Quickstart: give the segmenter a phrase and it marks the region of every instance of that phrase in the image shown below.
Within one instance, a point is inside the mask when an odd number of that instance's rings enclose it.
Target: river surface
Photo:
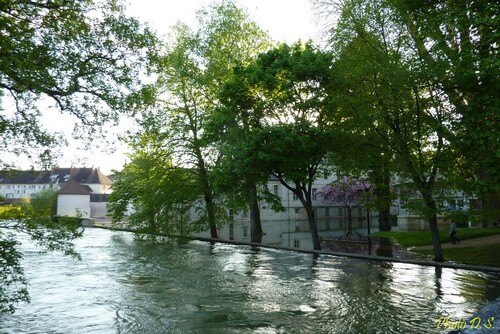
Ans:
[[[77,249],[83,257],[81,261],[55,253],[39,254],[39,250],[26,240],[22,246],[25,271],[30,283],[31,304],[21,304],[14,315],[0,315],[0,333],[232,333],[435,333],[448,333],[443,327],[437,328],[437,318],[450,316],[450,321],[463,321],[469,323],[477,316],[481,319],[480,328],[488,324],[489,318],[497,316],[500,292],[500,275],[472,271],[430,267],[407,264],[370,261],[330,256],[317,256],[289,251],[210,243],[195,241],[180,245],[174,243],[162,244],[135,241],[130,233],[87,228],[83,238],[77,241]],[[487,332],[498,333],[500,324],[497,320]],[[488,303],[494,307],[478,312]]]

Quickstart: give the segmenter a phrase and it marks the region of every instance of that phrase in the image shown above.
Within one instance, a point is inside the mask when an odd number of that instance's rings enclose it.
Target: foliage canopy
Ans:
[[[73,115],[77,121],[76,125],[84,128],[74,133],[91,138],[99,132],[99,126],[109,121],[116,121],[120,111],[127,111],[134,101],[133,96],[139,92],[139,74],[144,71],[144,62],[150,53],[154,52],[155,40],[154,35],[141,26],[139,22],[124,15],[122,2],[118,0],[106,1],[94,0],[46,1],[29,1],[13,0],[0,3],[0,91],[0,143],[7,152],[25,153],[31,156],[37,150],[42,163],[50,158],[50,148],[64,142],[60,136],[43,127],[41,120],[45,109],[52,108],[64,114]]]

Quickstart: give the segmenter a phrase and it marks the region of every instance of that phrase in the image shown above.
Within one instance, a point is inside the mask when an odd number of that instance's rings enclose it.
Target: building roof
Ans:
[[[27,171],[15,170],[4,170],[0,172],[0,184],[29,184],[36,183],[34,184],[43,183],[47,183],[43,181],[45,172],[31,170]]]
[[[75,180],[71,180],[64,186],[59,190],[58,194],[75,195],[90,195],[92,192],[91,188],[87,185],[82,185],[76,181]]]
[[[0,171],[0,184],[51,184],[57,182],[68,182],[71,180],[85,184],[98,184],[111,185],[112,181],[97,168],[85,168],[87,167],[79,168],[78,167],[62,168],[55,167],[48,171],[33,171],[35,170],[26,171],[16,170]]]

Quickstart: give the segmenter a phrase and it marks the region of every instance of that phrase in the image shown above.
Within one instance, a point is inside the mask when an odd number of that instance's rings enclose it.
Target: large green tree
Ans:
[[[122,1],[64,0],[48,0],[32,1],[10,0],[0,2],[0,143],[3,152],[13,153],[18,156],[24,153],[36,160],[35,154],[39,154],[36,163],[44,165],[49,161],[52,148],[63,143],[59,136],[42,127],[41,119],[46,108],[52,108],[63,114],[73,115],[78,126],[83,126],[86,133],[91,137],[98,133],[101,125],[107,121],[116,119],[119,112],[124,111],[140,96],[139,74],[149,53],[154,51],[155,37],[135,19],[127,18],[123,13]],[[0,281],[0,311],[14,312],[16,303],[29,300],[22,270],[16,237],[20,233],[24,233],[44,249],[61,251],[74,255],[71,241],[82,233],[74,224],[60,220],[56,223],[52,218],[53,211],[40,209],[47,200],[33,199],[33,205],[3,207],[0,216],[0,270],[2,277]],[[1,155],[0,162],[2,168],[8,163],[6,155]]]
[[[224,198],[215,192],[213,182],[213,169],[220,163],[221,153],[214,141],[214,136],[207,125],[216,108],[220,105],[218,95],[221,88],[231,75],[233,66],[239,63],[245,63],[268,46],[268,37],[248,16],[244,11],[238,8],[230,1],[220,1],[198,12],[198,27],[194,30],[180,23],[174,27],[172,38],[166,46],[164,56],[159,58],[158,79],[155,88],[158,99],[156,116],[159,132],[168,131],[167,143],[169,147],[174,147],[174,161],[176,165],[193,170],[197,178],[199,193],[205,204],[205,218],[212,237],[218,237],[217,224],[217,212],[222,212],[220,204]]]
[[[154,48],[154,36],[142,27],[137,20],[126,17],[123,13],[122,1],[64,0],[51,0],[33,1],[11,0],[0,3],[0,143],[7,152],[24,153],[35,159],[37,152],[43,162],[50,157],[51,148],[64,142],[59,136],[42,127],[41,117],[48,108],[52,108],[64,114],[74,115],[76,120],[75,126],[81,128],[80,135],[95,136],[104,122],[116,120],[119,112],[127,110],[133,92],[138,90],[139,75],[143,70],[141,63]],[[0,164],[7,163],[2,156]]]
[[[325,165],[325,157],[333,141],[333,135],[329,128],[314,126],[310,122],[304,120],[295,122],[271,125],[255,131],[247,139],[253,150],[253,165],[261,170],[274,175],[284,187],[292,192],[300,201],[306,212],[312,240],[313,248],[321,251],[321,246],[313,203],[313,184],[318,177],[326,177],[331,171],[328,165]]]
[[[447,168],[446,177],[454,183],[455,189],[464,190],[471,196],[479,199],[483,223],[497,222],[499,215],[498,209],[500,198],[498,165],[499,161],[498,153],[500,142],[497,128],[499,99],[497,92],[500,87],[498,59],[498,29],[500,21],[500,7],[496,1],[421,1],[389,0],[381,1],[361,0],[343,1],[315,1],[318,9],[329,19],[328,26],[336,31],[342,30],[344,34],[335,33],[333,43],[337,48],[357,36],[367,31],[373,34],[393,52],[398,52],[411,68],[412,76],[426,85],[425,89],[434,104],[449,115],[446,120],[435,117],[433,127],[449,145],[447,161],[454,168]]]
[[[197,192],[192,190],[196,185],[191,171],[173,166],[171,151],[163,146],[163,142],[159,139],[161,135],[152,130],[136,134],[128,141],[134,152],[129,155],[130,162],[125,165],[123,170],[116,172],[113,184],[113,191],[110,195],[108,209],[113,219],[113,223],[137,231],[136,236],[154,239],[160,235],[187,235],[197,228],[190,220],[190,210],[196,206],[197,198]]]
[[[436,215],[440,212],[440,189],[444,182],[443,177],[450,169],[446,159],[450,144],[446,140],[448,125],[453,119],[453,115],[435,95],[436,93],[425,75],[415,70],[414,59],[411,54],[412,49],[407,48],[412,39],[401,30],[401,26],[384,7],[384,2],[364,0],[343,1],[337,27],[333,31],[333,46],[338,52],[335,69],[339,91],[340,112],[336,115],[342,123],[351,123],[346,129],[353,129],[365,147],[363,151],[368,154],[360,156],[376,163],[378,159],[389,159],[392,170],[401,177],[401,184],[405,184],[405,191],[412,193],[423,202],[420,213],[427,218],[432,235],[436,261],[443,261]]]
[[[449,125],[449,131],[444,132],[446,140],[451,143],[450,160],[454,167],[452,171],[457,187],[477,196],[480,201],[479,209],[483,211],[482,223],[489,224],[500,221],[500,174],[498,166],[500,165],[500,137],[498,125],[500,118],[500,97],[498,93],[500,89],[499,42],[500,32],[500,4],[496,1],[422,1],[392,0],[387,2],[387,7],[394,11],[397,22],[404,26],[406,35],[410,36],[411,46],[415,51],[415,70],[424,75],[428,81],[434,94],[454,116]]]
[[[225,86],[222,113],[222,120],[227,125],[225,129],[226,142],[231,156],[236,162],[233,171],[249,184],[266,183],[270,173],[274,174],[283,185],[298,197],[306,210],[311,231],[314,249],[321,249],[312,202],[312,184],[323,167],[323,159],[332,140],[331,132],[324,125],[324,118],[329,96],[327,86],[330,77],[331,55],[314,48],[311,43],[304,44],[298,43],[292,46],[283,44],[259,55],[257,59],[244,68],[236,68],[233,79]]]
[[[252,66],[245,66],[239,63],[233,70],[232,76],[224,85],[219,94],[222,106],[218,107],[210,119],[208,125],[222,154],[222,158],[219,165],[215,171],[215,186],[223,192],[228,200],[228,205],[238,210],[244,210],[249,209],[251,221],[251,241],[260,243],[264,234],[260,216],[260,207],[259,202],[263,200],[269,202],[274,203],[272,194],[266,190],[269,177],[268,172],[256,167],[251,155],[253,148],[248,145],[247,137],[251,131],[262,127],[263,111],[254,105],[256,101],[252,93],[250,78],[252,74]]]

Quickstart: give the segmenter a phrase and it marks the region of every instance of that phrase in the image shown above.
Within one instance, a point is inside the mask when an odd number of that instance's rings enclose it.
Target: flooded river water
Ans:
[[[464,321],[470,326],[475,318],[481,321],[478,328],[483,328],[498,309],[494,307],[478,313],[485,305],[497,305],[500,294],[500,275],[486,273],[397,263],[370,261],[330,256],[317,256],[289,251],[194,241],[186,244],[157,244],[135,241],[130,233],[87,228],[83,238],[77,241],[77,248],[83,259],[79,261],[56,253],[41,255],[36,247],[27,241],[22,244],[25,271],[30,283],[31,304],[20,306],[14,315],[0,315],[0,333],[300,333],[445,333],[449,332],[439,320],[448,317],[449,321]],[[498,328],[487,328],[490,333],[498,333]]]

